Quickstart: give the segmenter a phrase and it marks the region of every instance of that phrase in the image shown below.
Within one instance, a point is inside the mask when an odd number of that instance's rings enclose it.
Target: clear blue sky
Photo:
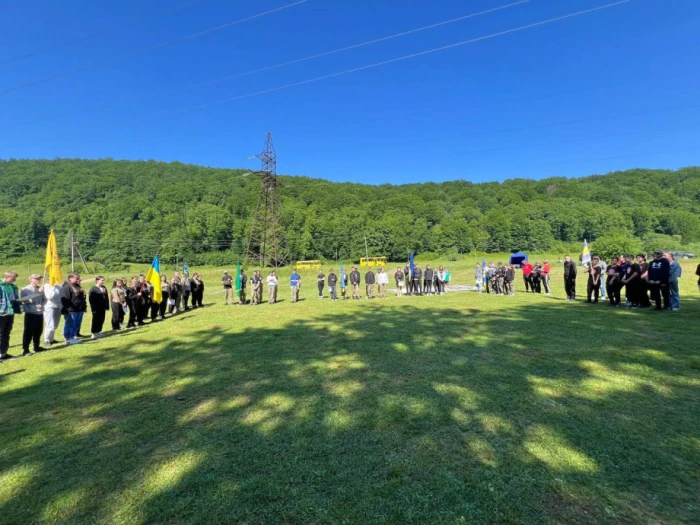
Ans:
[[[46,158],[63,157],[172,160],[216,167],[257,167],[245,158],[260,151],[266,131],[274,133],[280,173],[368,183],[399,183],[461,179],[484,181],[519,177],[578,176],[636,167],[671,168],[700,164],[700,0],[635,0],[607,9],[422,56],[311,83],[218,104],[211,103],[303,81],[519,27],[610,3],[615,0],[536,0],[480,16],[341,53],[191,89],[178,88],[306,57],[511,3],[518,0],[314,0],[214,32],[71,74],[75,70],[285,5],[296,0],[209,0],[96,2],[85,0],[26,0],[22,2],[0,1],[0,158]],[[105,33],[70,44],[57,45],[101,30]],[[10,89],[52,76],[60,78],[14,90]],[[56,48],[18,60],[11,60],[52,46]],[[166,15],[162,13],[182,4],[188,6]]]

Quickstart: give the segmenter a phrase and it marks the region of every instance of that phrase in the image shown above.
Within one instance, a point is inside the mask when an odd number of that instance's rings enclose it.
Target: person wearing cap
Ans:
[[[656,250],[654,253],[654,260],[649,264],[648,271],[648,276],[651,295],[651,299],[656,305],[656,310],[662,310],[662,297],[663,299],[663,310],[670,311],[670,296],[669,291],[670,265],[669,261],[664,258],[663,250]]]
[[[40,344],[41,335],[43,330],[43,295],[42,276],[38,274],[33,274],[29,276],[29,285],[25,286],[20,292],[20,298],[22,302],[22,309],[24,313],[24,329],[22,343],[23,351],[22,356],[31,355],[45,350]],[[33,346],[30,350],[30,342]]]
[[[599,295],[601,274],[600,271],[600,259],[597,255],[592,258],[591,264],[587,266],[585,272],[588,273],[587,298],[587,303],[598,303]]]
[[[21,304],[19,301],[19,292],[17,286],[14,284],[18,276],[17,272],[9,271],[3,275],[2,281],[0,281],[0,363],[4,360],[16,358],[8,353],[10,337],[14,324],[14,315],[21,313]]]
[[[233,280],[228,271],[224,271],[222,279],[222,283],[224,294],[224,305],[228,305],[230,300],[232,305],[234,304],[233,285]]]
[[[59,343],[55,339],[55,333],[61,320],[61,303],[60,298],[61,284],[57,283],[53,286],[48,283],[44,283],[43,288],[43,304],[44,334],[43,339],[45,347]]]

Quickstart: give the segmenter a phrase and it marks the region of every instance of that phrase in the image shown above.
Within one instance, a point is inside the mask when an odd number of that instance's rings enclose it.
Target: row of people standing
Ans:
[[[659,250],[654,252],[652,261],[648,262],[645,254],[638,254],[636,258],[629,254],[618,257],[612,257],[608,265],[597,256],[593,256],[590,264],[584,265],[584,271],[588,274],[587,293],[587,303],[597,303],[602,295],[600,291],[606,288],[610,306],[621,306],[622,289],[625,289],[626,306],[632,308],[648,308],[654,304],[656,310],[675,311],[680,310],[680,294],[678,281],[682,275],[682,268],[670,252]]]
[[[488,294],[513,296],[515,292],[514,284],[515,278],[515,266],[511,264],[504,265],[499,261],[496,266],[492,261],[485,268],[481,265],[477,264],[475,270],[475,282],[478,294],[483,292],[484,283]]]
[[[405,269],[397,268],[393,276],[397,296],[410,295],[443,295],[450,280],[449,269],[442,267],[435,271],[428,264],[424,271],[414,264],[412,273],[408,264]],[[275,271],[271,271],[265,280],[259,270],[255,271],[249,280],[244,270],[240,270],[239,288],[237,292],[238,302],[234,300],[233,279],[226,270],[221,280],[224,293],[224,304],[247,304],[248,289],[251,289],[252,293],[250,304],[261,304],[263,285],[266,282],[268,289],[268,299],[270,304],[277,302],[277,293],[279,285],[279,279]],[[331,268],[328,276],[321,269],[316,277],[319,300],[324,298],[324,291],[327,285],[331,300],[346,299],[361,299],[361,288],[363,277],[354,265],[349,273],[342,272],[338,274]],[[389,275],[381,266],[376,273],[370,267],[364,276],[365,296],[368,300],[375,298],[375,286],[377,299],[386,297],[390,279]],[[295,269],[290,277],[291,302],[298,302],[302,281],[301,277]]]
[[[165,275],[161,276],[162,300],[156,301],[154,297],[154,286],[146,281],[143,274],[130,280],[127,287],[127,279],[121,278],[114,281],[111,290],[106,289],[104,276],[97,276],[94,284],[86,294],[82,286],[80,274],[70,273],[64,283],[54,285],[42,284],[43,276],[36,274],[30,275],[28,285],[19,290],[15,283],[18,276],[17,272],[6,272],[0,284],[0,361],[17,357],[8,353],[10,336],[16,315],[24,314],[24,328],[22,342],[22,357],[47,350],[51,346],[57,344],[56,335],[60,321],[63,316],[63,338],[67,345],[79,344],[85,338],[97,339],[102,337],[107,311],[112,313],[111,325],[114,332],[122,328],[127,312],[129,316],[127,328],[143,326],[148,319],[154,321],[165,318],[166,314],[189,310],[190,298],[193,309],[203,306],[204,281],[197,272],[191,277],[180,278],[179,271],[169,281]],[[83,318],[89,306],[92,315],[90,331],[91,335],[81,334]]]

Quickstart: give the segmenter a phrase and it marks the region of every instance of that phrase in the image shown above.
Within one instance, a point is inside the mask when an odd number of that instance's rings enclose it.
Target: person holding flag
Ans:
[[[44,335],[43,334],[44,345],[47,346],[58,344],[55,340],[55,333],[61,320],[61,302],[60,295],[63,278],[60,266],[60,259],[58,253],[55,233],[52,229],[49,235],[46,252],[44,276],[43,299]]]
[[[235,284],[236,288],[236,297],[238,298],[239,304],[244,304],[245,298],[245,284],[242,278],[242,272],[240,262],[237,263]]]
[[[152,304],[159,305],[162,300],[162,291],[160,269],[159,258],[157,254],[154,259],[151,267],[142,280],[140,275],[140,289],[137,295],[140,296],[138,317],[138,324],[143,326],[145,318],[147,318],[150,310],[152,314]]]
[[[347,295],[348,281],[348,277],[344,269],[342,261],[340,263],[340,274],[339,279],[342,299],[348,299]]]

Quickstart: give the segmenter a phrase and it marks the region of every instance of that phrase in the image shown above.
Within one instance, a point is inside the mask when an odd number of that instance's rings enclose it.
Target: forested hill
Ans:
[[[302,177],[281,177],[282,220],[290,258],[355,259],[365,253],[365,235],[371,253],[403,261],[409,251],[450,255],[472,251],[561,250],[580,245],[582,239],[622,242],[641,247],[684,245],[700,241],[700,167],[671,171],[640,169],[576,179],[554,178],[537,181],[517,179],[499,183],[454,182],[374,186],[332,182]],[[251,214],[258,199],[260,180],[254,176],[243,176],[246,170],[215,169],[175,163],[61,159],[0,161],[0,257],[11,259],[32,257],[40,260],[49,229],[54,227],[62,243],[73,230],[85,256],[94,261],[147,261],[158,251],[167,261],[185,253],[193,264],[222,264],[234,261],[245,251]]]

